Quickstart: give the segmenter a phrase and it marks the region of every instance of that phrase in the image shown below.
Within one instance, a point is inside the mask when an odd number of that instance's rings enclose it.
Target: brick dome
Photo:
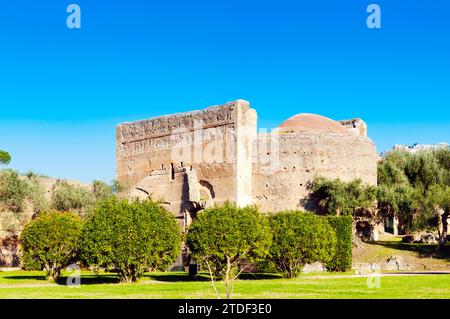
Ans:
[[[325,133],[346,134],[350,134],[350,131],[348,129],[338,122],[323,116],[315,114],[301,113],[303,114],[298,114],[291,117],[278,126],[280,133]]]

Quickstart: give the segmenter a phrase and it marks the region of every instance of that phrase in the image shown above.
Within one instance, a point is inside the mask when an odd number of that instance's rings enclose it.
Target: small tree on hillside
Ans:
[[[78,242],[82,227],[82,222],[80,218],[70,213],[52,212],[46,213],[42,213],[35,219],[29,222],[24,228],[21,234],[20,240],[22,248],[24,265],[26,269],[45,270],[49,280],[56,280],[60,277],[61,270],[77,260]]]
[[[213,287],[218,298],[221,298],[214,281],[218,278],[224,280],[226,291],[226,297],[230,298],[233,292],[233,284],[242,270],[239,269],[239,264],[243,261],[256,261],[267,254],[270,246],[271,238],[269,227],[266,218],[258,212],[257,208],[253,206],[249,206],[241,208],[231,203],[227,202],[222,206],[218,206],[207,209],[199,214],[198,217],[188,229],[187,240],[188,245],[193,258],[204,265],[208,269]]]
[[[92,184],[92,192],[94,196],[95,200],[99,201],[107,199],[113,196],[114,196],[114,192],[113,187],[102,181],[96,180],[94,180]]]
[[[0,171],[0,209],[6,210],[14,212],[19,212],[23,211],[26,205],[25,201],[29,193],[29,189],[26,181],[20,178],[19,174],[17,172],[10,169]]]
[[[51,201],[53,209],[61,211],[74,211],[82,215],[84,215],[87,211],[94,203],[95,199],[93,193],[87,189],[81,186],[77,185],[70,184],[65,181],[59,181],[55,186],[53,192]]]
[[[0,164],[2,164],[6,165],[10,163],[11,159],[11,157],[9,153],[5,151],[1,150],[0,151]]]
[[[93,213],[89,215],[84,227],[81,239],[80,246],[82,260],[87,264],[93,266],[102,266],[113,265],[118,272],[121,281],[130,283],[138,280],[146,270],[166,270],[175,260],[179,253],[181,244],[180,231],[176,218],[158,203],[148,200],[144,202],[129,202],[125,200],[120,201],[113,196],[97,205]]]
[[[270,227],[272,236],[272,243],[269,258],[273,261],[277,268],[285,278],[295,278],[302,270],[305,264],[318,261],[325,264],[331,261],[336,251],[336,236],[335,232],[326,219],[310,213],[306,213],[299,211],[284,211],[269,216]]]
[[[26,182],[28,186],[28,199],[31,205],[32,205],[33,211],[37,213],[48,210],[50,207],[50,203],[47,199],[45,195],[45,191],[43,186],[41,183],[40,177],[36,174],[32,172],[28,172],[26,176]]]

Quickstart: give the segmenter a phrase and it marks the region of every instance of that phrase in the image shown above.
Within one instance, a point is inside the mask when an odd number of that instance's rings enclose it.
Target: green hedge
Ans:
[[[326,216],[327,219],[331,227],[335,230],[336,234],[337,241],[336,248],[336,252],[334,256],[325,266],[330,271],[346,271],[351,269],[352,263],[352,224],[353,220],[351,216]]]
[[[335,254],[336,240],[336,236],[333,229],[326,219],[312,213],[307,213],[300,211],[282,211],[269,216],[269,221],[272,234],[272,243],[269,258],[275,265],[285,278],[295,278],[302,270],[304,265],[318,261],[326,265],[334,258]]]

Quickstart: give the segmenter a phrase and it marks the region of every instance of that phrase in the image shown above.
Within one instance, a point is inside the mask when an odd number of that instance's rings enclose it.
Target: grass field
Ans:
[[[385,276],[380,277],[379,287],[369,288],[367,277],[353,276],[349,273],[335,275],[322,273],[303,275],[293,280],[283,279],[279,277],[269,275],[245,276],[236,282],[233,297],[238,298],[446,298],[450,298],[450,274],[441,275]],[[0,272],[0,298],[216,298],[211,285],[206,276],[201,276],[193,281],[184,273],[147,273],[142,280],[133,284],[119,284],[114,273],[102,273],[97,276],[89,272],[82,272],[82,285],[78,288],[71,288],[66,286],[66,277],[62,278],[58,284],[50,283],[45,280],[43,272],[11,271],[13,272]]]

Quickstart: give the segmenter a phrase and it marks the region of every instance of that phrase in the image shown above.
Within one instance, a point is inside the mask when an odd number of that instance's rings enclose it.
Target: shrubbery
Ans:
[[[312,192],[310,198],[315,200],[321,209],[323,214],[332,215],[352,215],[359,210],[367,210],[374,206],[376,199],[376,187],[368,185],[363,185],[360,179],[349,182],[345,182],[338,179],[334,179],[316,178],[312,186]]]
[[[28,269],[45,269],[49,278],[54,280],[58,278],[62,269],[76,261],[81,261],[86,265],[112,267],[118,271],[121,282],[134,282],[149,270],[165,270],[174,262],[180,251],[181,242],[179,226],[174,216],[158,203],[148,200],[144,202],[121,200],[114,197],[110,197],[96,205],[94,210],[83,223],[81,217],[70,213],[58,212],[40,213],[37,218],[25,226],[21,236],[24,266]],[[288,211],[276,213],[266,217],[259,213],[255,206],[240,207],[228,202],[221,206],[216,206],[201,212],[188,230],[187,243],[194,260],[204,265],[209,272],[215,291],[219,295],[214,283],[218,279],[224,279],[227,297],[232,296],[233,282],[240,274],[242,262],[258,262],[263,260],[276,266],[277,271],[282,273],[284,277],[291,278],[297,276],[305,264],[320,261],[331,271],[345,271],[351,267],[352,216],[337,217],[333,216],[324,217],[298,211]]]
[[[93,213],[89,215],[83,229],[80,246],[82,260],[89,265],[93,266],[100,265],[112,265],[118,272],[122,282],[133,282],[140,278],[146,270],[164,270],[173,263],[180,251],[180,230],[175,217],[158,203],[149,200],[144,202],[130,202],[113,197],[98,204]]]
[[[227,299],[231,296],[233,288],[233,282],[239,274],[239,264],[243,261],[256,261],[267,255],[270,246],[271,238],[268,223],[266,218],[258,212],[257,208],[253,206],[248,206],[242,208],[228,202],[221,206],[216,206],[199,213],[198,217],[188,229],[187,239],[187,243],[193,258],[198,262],[204,265],[209,272],[212,283],[217,295],[219,296],[218,292],[214,284],[216,278],[224,279]]]
[[[336,250],[331,260],[328,261],[325,265],[328,271],[338,271],[343,272],[351,269],[352,265],[352,226],[353,220],[351,216],[327,216],[326,219],[336,234]]]
[[[20,178],[19,174],[12,170],[9,169],[0,171],[0,210],[8,210],[14,212],[18,212],[22,211],[25,207],[25,201],[29,193],[28,185],[26,181]]]
[[[78,242],[82,227],[82,221],[79,217],[69,213],[53,212],[42,213],[35,219],[28,223],[24,228],[20,238],[22,249],[24,268],[38,270],[45,269],[49,280],[55,280],[59,277],[61,270],[77,260]]]
[[[298,211],[287,211],[283,212],[279,212],[269,216],[270,227],[272,235],[272,243],[270,250],[269,258],[275,265],[285,278],[295,278],[300,272],[305,264],[318,261],[327,264],[332,260],[336,250],[336,235],[334,231],[328,223],[326,219],[310,213],[306,213]]]
[[[48,210],[50,208],[50,204],[45,196],[45,192],[43,187],[41,184],[39,176],[32,172],[28,172],[26,176],[27,190],[28,195],[27,197],[29,201],[32,206],[34,212],[38,213],[39,212]]]
[[[95,199],[95,200],[100,201],[110,198],[114,195],[114,191],[113,186],[111,186],[102,181],[94,180],[92,184],[92,192]]]

